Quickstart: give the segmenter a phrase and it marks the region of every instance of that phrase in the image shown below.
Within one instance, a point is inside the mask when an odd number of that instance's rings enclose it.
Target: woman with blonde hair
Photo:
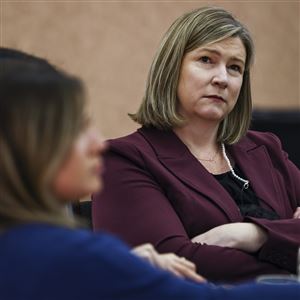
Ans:
[[[194,262],[198,271],[210,280],[230,283],[252,279],[261,274],[296,274],[297,250],[300,245],[300,172],[282,149],[279,139],[271,133],[261,133],[249,130],[252,105],[250,83],[250,71],[254,53],[252,37],[245,26],[223,8],[205,7],[184,14],[173,23],[164,36],[153,60],[148,76],[145,95],[137,113],[131,115],[132,119],[143,126],[128,136],[109,141],[109,151],[105,154],[107,171],[104,175],[105,192],[93,195],[93,220],[95,230],[102,228],[119,236],[132,246],[147,242],[152,243],[159,252],[173,252]]]

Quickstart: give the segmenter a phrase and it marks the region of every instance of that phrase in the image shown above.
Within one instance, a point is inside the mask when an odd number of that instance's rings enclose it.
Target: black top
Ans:
[[[279,219],[278,215],[274,210],[264,208],[260,206],[261,199],[257,196],[251,187],[251,181],[247,189],[243,189],[244,183],[239,180],[233,176],[231,172],[229,172],[217,175],[213,175],[219,182],[227,191],[231,196],[239,207],[240,211],[243,216],[247,216],[259,218],[263,218],[271,220]],[[236,166],[234,170],[237,175],[244,179],[246,179],[241,172]]]

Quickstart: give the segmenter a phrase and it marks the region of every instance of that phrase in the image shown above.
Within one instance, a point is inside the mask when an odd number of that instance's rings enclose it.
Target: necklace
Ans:
[[[231,173],[233,176],[235,178],[244,183],[243,185],[243,189],[248,189],[249,185],[249,180],[244,179],[237,175],[234,170],[228,157],[225,150],[225,146],[224,143],[221,143],[222,151],[223,156],[227,163]]]

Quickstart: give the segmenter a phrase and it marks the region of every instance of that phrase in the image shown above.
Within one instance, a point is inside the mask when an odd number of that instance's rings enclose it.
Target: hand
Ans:
[[[172,253],[163,254],[159,254],[154,248],[151,244],[144,244],[139,246],[132,249],[132,253],[144,259],[153,265],[164,270],[168,271],[177,276],[183,278],[187,278],[200,283],[207,281],[203,277],[197,274],[195,264],[187,260],[183,257],[180,257]]]
[[[298,219],[300,218],[300,207],[297,207],[296,211],[294,213],[293,218]]]
[[[204,233],[193,238],[191,242],[199,243],[203,243],[209,245],[214,245],[216,246],[233,248],[241,250],[252,253],[258,251],[267,240],[267,235],[265,231],[260,227],[252,223],[230,223],[228,224],[220,225]]]

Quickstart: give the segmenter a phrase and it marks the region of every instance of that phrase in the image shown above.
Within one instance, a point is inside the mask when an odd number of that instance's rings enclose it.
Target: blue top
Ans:
[[[258,285],[254,286],[250,284],[234,288],[217,287],[210,284],[196,284],[177,278],[166,272],[157,269],[128,252],[129,248],[117,239],[102,233],[95,234],[86,230],[73,230],[51,225],[31,224],[16,227],[1,234],[0,239],[0,300],[73,300],[80,299],[84,300],[115,299],[149,300],[166,299],[201,299],[205,300],[212,299],[232,300],[261,298],[265,300],[294,299],[300,300],[300,284],[280,286]]]

